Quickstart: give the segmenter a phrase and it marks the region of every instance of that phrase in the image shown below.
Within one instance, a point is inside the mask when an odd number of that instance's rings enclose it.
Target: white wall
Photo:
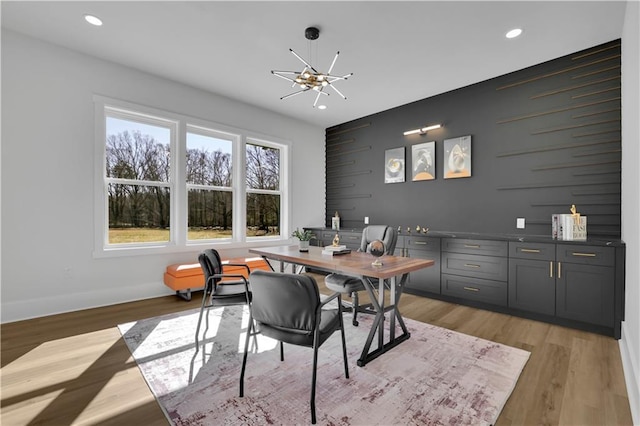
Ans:
[[[293,164],[292,226],[320,226],[324,224],[324,161],[309,161],[324,158],[324,129],[297,121],[274,113],[72,51],[9,31],[2,30],[2,198],[1,321],[5,322],[162,295],[172,293],[161,283],[165,265],[179,261],[196,261],[197,252],[189,253],[109,258],[93,258],[94,243],[94,94],[101,95],[190,116],[290,141]],[[246,250],[242,249],[223,255],[242,255]]]
[[[630,0],[627,4],[622,40],[622,150],[623,154],[622,169],[622,237],[626,244],[626,291],[625,320],[622,326],[622,336],[620,346],[627,386],[634,424],[640,425],[640,167],[640,81],[640,3]]]

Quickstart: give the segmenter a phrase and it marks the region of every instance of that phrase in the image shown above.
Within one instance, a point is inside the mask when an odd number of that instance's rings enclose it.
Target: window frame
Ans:
[[[228,249],[270,245],[289,240],[288,233],[291,221],[291,182],[291,143],[286,140],[197,118],[98,95],[94,95],[95,141],[94,181],[94,258],[188,252],[200,251],[205,247],[213,246],[218,249]],[[168,242],[157,242],[108,244],[109,221],[108,198],[108,186],[106,174],[106,117],[115,112],[123,116],[119,118],[135,117],[137,122],[147,118],[152,121],[144,124],[170,123],[174,127],[171,138],[171,174],[169,179],[170,203],[170,237]],[[219,135],[227,139],[232,138],[232,198],[233,202],[232,229],[232,238],[216,239],[188,240],[188,197],[189,185],[186,181],[186,142],[187,132],[199,133],[204,131],[209,135]],[[246,237],[246,194],[245,159],[247,143],[280,149],[280,235],[275,237]],[[136,184],[145,184],[147,181],[136,181]],[[151,182],[156,187],[159,182]]]

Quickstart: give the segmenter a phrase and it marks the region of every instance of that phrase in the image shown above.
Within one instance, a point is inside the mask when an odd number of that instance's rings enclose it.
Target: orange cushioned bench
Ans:
[[[187,300],[191,300],[191,289],[197,289],[204,288],[204,276],[201,267],[199,263],[191,264],[176,264],[168,265],[164,274],[164,284],[175,291],[178,296]],[[251,271],[258,269],[266,270],[270,271],[271,269],[265,260],[260,257],[254,257],[250,258],[235,258],[222,261],[224,274],[241,274],[247,278],[247,273],[246,268],[237,266],[229,266],[225,267],[226,264],[244,264],[248,265]]]

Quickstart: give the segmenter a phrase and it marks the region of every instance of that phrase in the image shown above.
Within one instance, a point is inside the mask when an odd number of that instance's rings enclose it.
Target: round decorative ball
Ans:
[[[373,256],[378,257],[384,255],[385,250],[384,243],[380,240],[375,240],[370,243],[370,252]]]

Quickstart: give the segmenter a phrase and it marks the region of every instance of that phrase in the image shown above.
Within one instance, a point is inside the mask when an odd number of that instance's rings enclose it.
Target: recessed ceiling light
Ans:
[[[100,26],[103,24],[102,20],[95,16],[94,15],[86,14],[85,16],[84,14],[84,19],[89,23],[95,26]]]
[[[522,29],[518,28],[516,28],[507,32],[505,35],[509,39],[518,37],[522,33]]]
[[[319,104],[318,109],[323,110],[327,108],[327,106],[325,105],[320,105]]]

